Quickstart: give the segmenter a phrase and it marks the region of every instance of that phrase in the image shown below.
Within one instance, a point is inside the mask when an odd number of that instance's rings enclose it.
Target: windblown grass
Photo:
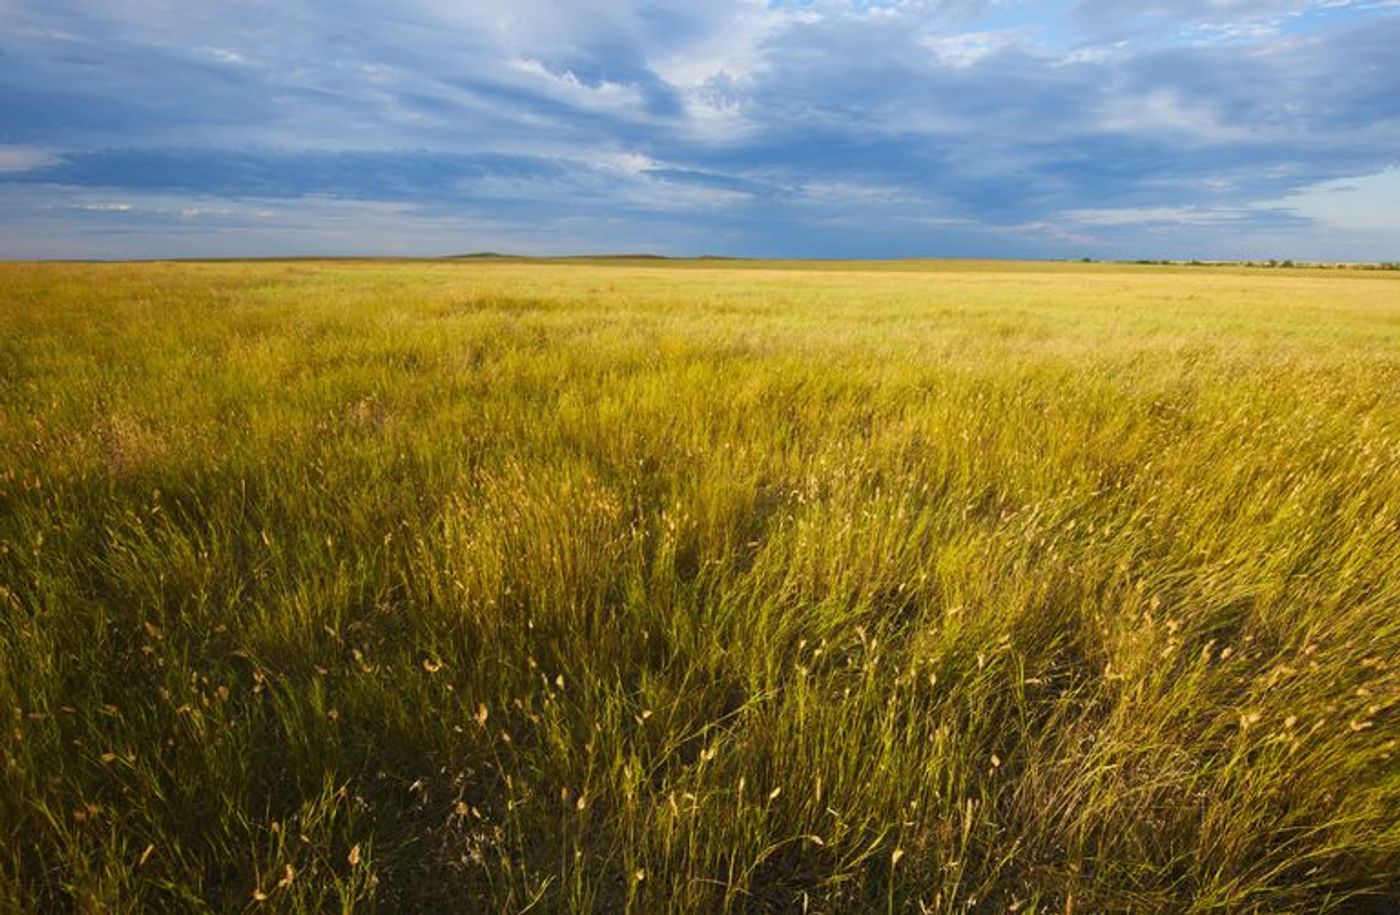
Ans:
[[[1382,273],[1006,265],[299,264],[0,265],[0,911],[1381,912],[1400,908],[1400,282]]]

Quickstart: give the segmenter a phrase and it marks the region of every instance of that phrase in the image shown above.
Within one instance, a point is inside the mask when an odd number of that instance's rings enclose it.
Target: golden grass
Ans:
[[[1379,912],[1400,907],[1400,277],[1380,272],[971,263],[274,262],[119,265],[0,265],[0,910],[33,911],[430,911]]]

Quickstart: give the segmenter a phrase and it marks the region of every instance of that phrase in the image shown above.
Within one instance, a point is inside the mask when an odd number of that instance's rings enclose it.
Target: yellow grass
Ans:
[[[0,911],[202,911],[1382,912],[1400,908],[1400,274],[1355,271],[996,263],[526,262],[305,262],[0,266]]]

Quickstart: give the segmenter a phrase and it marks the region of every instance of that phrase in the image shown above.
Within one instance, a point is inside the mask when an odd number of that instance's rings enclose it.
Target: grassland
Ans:
[[[1343,271],[986,264],[293,263],[0,266],[0,911],[555,912],[1385,912],[1400,904],[1400,275]]]

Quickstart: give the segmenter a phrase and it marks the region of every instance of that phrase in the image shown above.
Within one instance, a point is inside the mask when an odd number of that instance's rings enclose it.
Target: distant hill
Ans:
[[[730,261],[750,260],[748,258],[708,254],[691,257],[675,257],[651,253],[578,254],[572,255],[523,255],[484,251],[460,254],[448,255],[444,259],[458,260],[491,259],[514,260],[544,260],[623,261],[642,260],[659,261],[682,260]]]

